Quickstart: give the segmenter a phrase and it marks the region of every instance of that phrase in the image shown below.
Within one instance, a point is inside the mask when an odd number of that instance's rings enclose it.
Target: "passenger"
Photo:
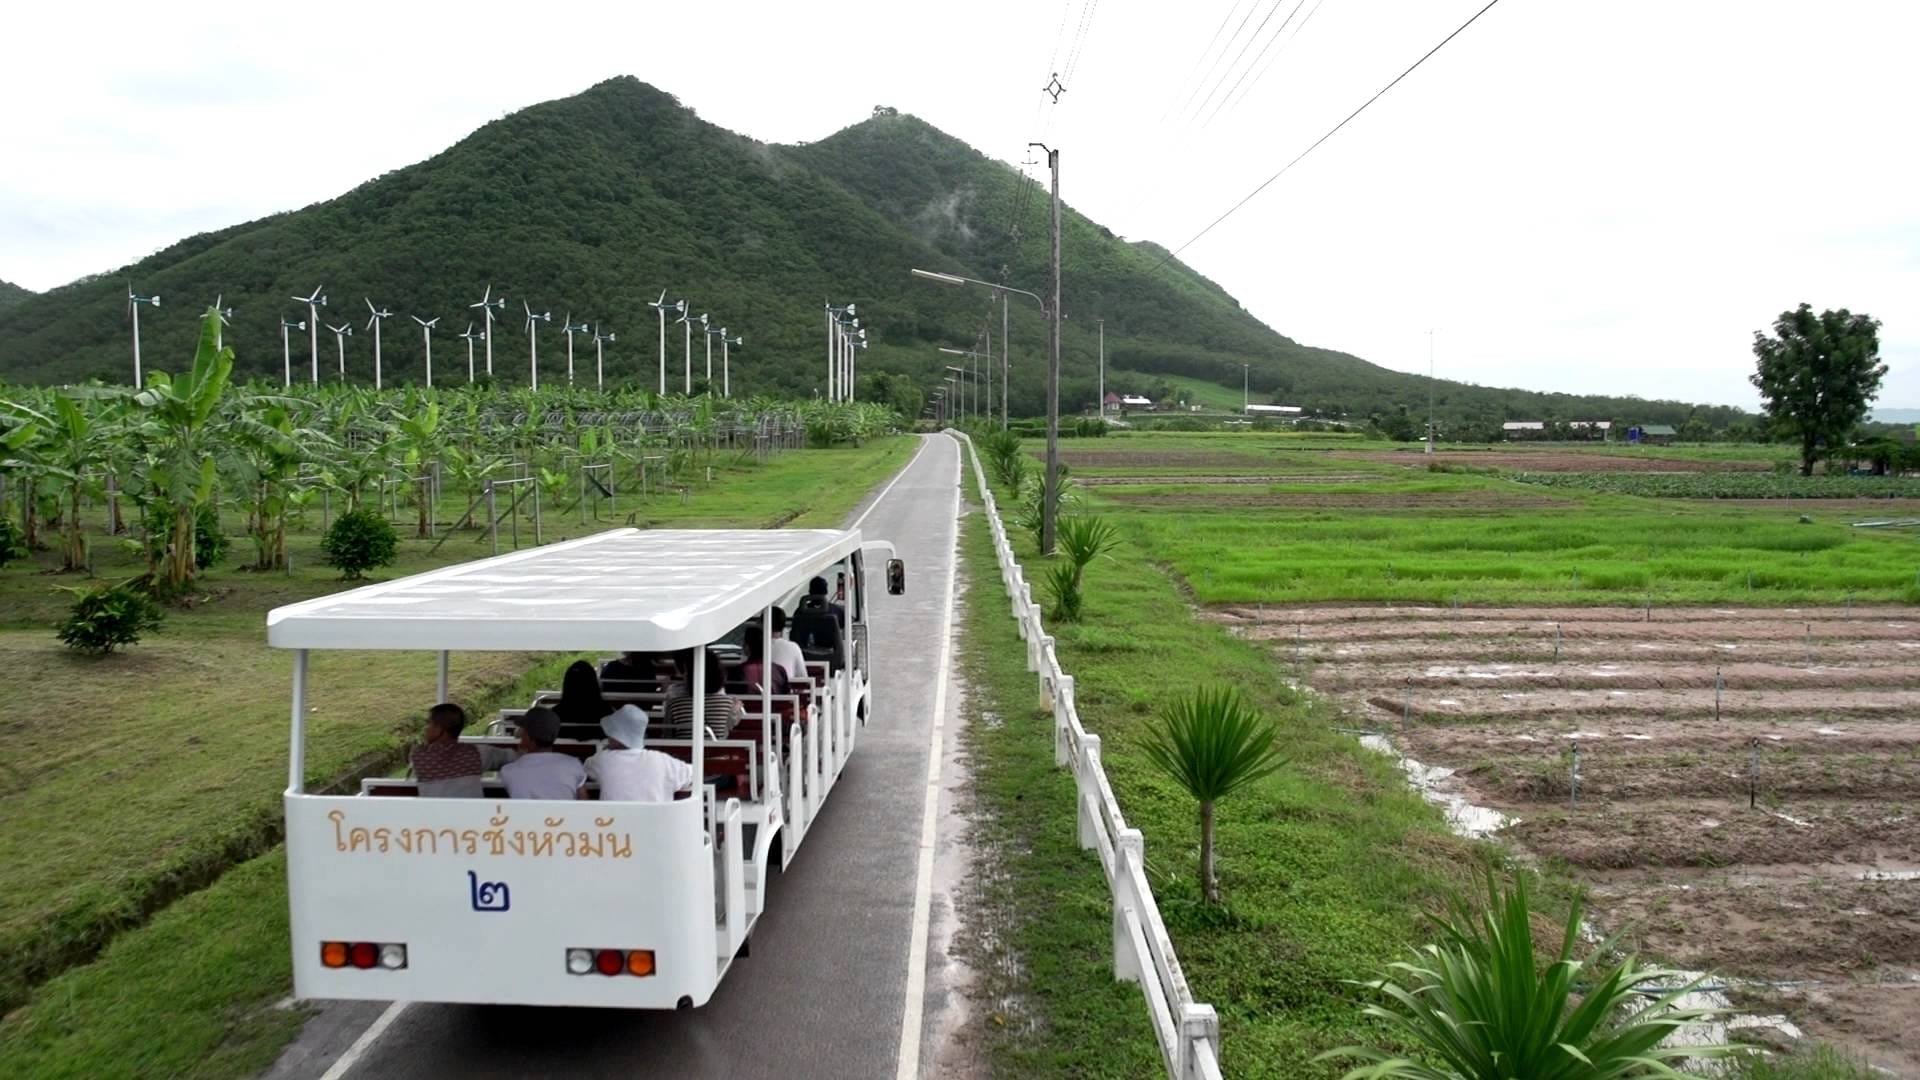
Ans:
[[[692,740],[694,720],[692,674],[694,650],[688,649],[678,655],[680,678],[670,686],[662,706],[661,724],[666,730],[665,738],[680,740]],[[743,716],[742,705],[724,692],[724,676],[719,658],[713,651],[707,650],[705,666],[705,727],[710,738],[725,738],[732,728]]]
[[[809,594],[797,606],[792,622],[792,637],[807,660],[828,662],[831,670],[838,671],[846,665],[842,627],[843,613],[827,599],[827,582],[817,576],[811,581]]]
[[[653,653],[628,651],[602,665],[598,673],[601,682],[611,680],[649,682],[655,682],[658,677]]]
[[[410,750],[411,771],[418,782],[419,795],[425,797],[458,797],[477,798],[483,795],[483,776],[487,763],[480,746],[459,742],[459,736],[467,721],[465,711],[455,703],[441,703],[433,706],[428,713],[423,733],[424,741]]]
[[[628,704],[608,715],[601,723],[607,738],[606,747],[588,759],[584,766],[587,775],[599,784],[601,801],[671,802],[675,793],[691,788],[694,775],[691,765],[668,754],[644,748],[647,723],[646,714],[636,705]]]
[[[570,665],[564,674],[561,697],[554,709],[563,724],[570,727],[587,726],[597,731],[601,720],[613,711],[613,706],[606,701],[602,692],[599,679],[590,663],[581,659]]]
[[[761,693],[764,687],[768,693],[776,695],[790,694],[787,671],[778,663],[767,664],[763,654],[761,629],[759,623],[750,623],[745,636],[746,660],[742,667],[742,681],[746,682],[754,694]],[[770,667],[771,685],[764,681]]]
[[[499,776],[510,798],[563,800],[581,798],[587,776],[580,761],[571,755],[554,751],[553,747],[559,735],[560,719],[554,711],[540,705],[528,710],[518,721],[519,757],[499,769]]]
[[[787,637],[787,616],[782,608],[776,606],[772,607],[773,632],[772,661],[782,668],[789,680],[806,678],[805,657],[800,647]]]

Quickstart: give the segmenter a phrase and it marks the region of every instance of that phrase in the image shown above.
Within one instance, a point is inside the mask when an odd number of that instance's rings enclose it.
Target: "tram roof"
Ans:
[[[857,530],[643,530],[626,528],[412,575],[273,609],[267,616],[269,645],[299,649],[523,650],[669,651],[712,642],[861,547]]]

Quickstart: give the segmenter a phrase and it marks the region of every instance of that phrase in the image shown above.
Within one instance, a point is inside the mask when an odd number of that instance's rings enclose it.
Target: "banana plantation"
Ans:
[[[57,545],[64,570],[89,569],[93,544],[111,542],[138,545],[156,593],[178,592],[218,555],[226,530],[249,541],[257,570],[288,569],[288,531],[324,529],[330,516],[364,507],[381,510],[417,536],[443,543],[464,533],[485,553],[540,540],[543,520],[627,524],[646,500],[679,497],[710,478],[714,467],[803,447],[857,443],[898,427],[898,414],[880,404],[663,396],[651,392],[469,387],[377,391],[352,385],[297,388],[232,383],[233,353],[217,346],[215,323],[208,322],[191,368],[181,374],[151,373],[144,387],[0,388],[0,564],[23,552]]]

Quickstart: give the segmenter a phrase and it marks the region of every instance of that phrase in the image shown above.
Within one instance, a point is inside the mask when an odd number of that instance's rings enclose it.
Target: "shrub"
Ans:
[[[1052,617],[1069,622],[1078,621],[1081,615],[1082,601],[1079,569],[1070,562],[1056,562],[1049,566],[1042,582],[1053,602]]]
[[[164,618],[160,607],[149,594],[126,584],[89,590],[72,589],[78,596],[68,617],[56,627],[60,640],[73,650],[93,655],[105,655],[118,646],[135,644],[143,632],[158,628]]]
[[[1392,977],[1365,984],[1387,1002],[1366,1005],[1365,1014],[1383,1023],[1408,1055],[1364,1047],[1343,1047],[1320,1057],[1356,1057],[1371,1063],[1346,1074],[1351,1078],[1649,1077],[1681,1077],[1668,1062],[1727,1056],[1727,1046],[1661,1046],[1676,1028],[1707,1016],[1709,1011],[1681,1009],[1676,1003],[1700,981],[1683,982],[1671,972],[1637,965],[1633,956],[1610,968],[1572,957],[1582,923],[1579,901],[1571,906],[1557,955],[1542,969],[1536,957],[1524,876],[1504,895],[1489,872],[1487,909],[1474,913],[1456,896],[1448,919],[1432,919],[1439,941],[1416,949],[1409,961],[1391,965]],[[1595,958],[1611,951],[1611,940],[1595,949]]]
[[[9,562],[26,556],[29,552],[22,531],[10,520],[0,516],[0,568]]]
[[[343,578],[358,579],[368,570],[389,565],[395,560],[397,549],[397,533],[389,522],[374,510],[363,508],[347,512],[335,520],[322,539],[321,547],[324,559],[328,564],[341,570]]]

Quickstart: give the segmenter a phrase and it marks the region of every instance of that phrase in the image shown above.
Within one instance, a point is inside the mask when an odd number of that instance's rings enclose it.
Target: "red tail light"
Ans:
[[[330,969],[355,968],[365,970],[380,968],[391,970],[405,969],[408,965],[406,944],[397,943],[326,941],[321,943],[321,964]]]
[[[644,978],[655,974],[655,956],[652,949],[593,949],[573,947],[566,950],[566,970],[572,975],[584,975],[596,972],[604,976],[616,976],[623,973]]]
[[[361,969],[370,969],[377,965],[378,959],[378,947],[372,942],[359,942],[352,945],[350,951],[350,958],[354,967]]]

